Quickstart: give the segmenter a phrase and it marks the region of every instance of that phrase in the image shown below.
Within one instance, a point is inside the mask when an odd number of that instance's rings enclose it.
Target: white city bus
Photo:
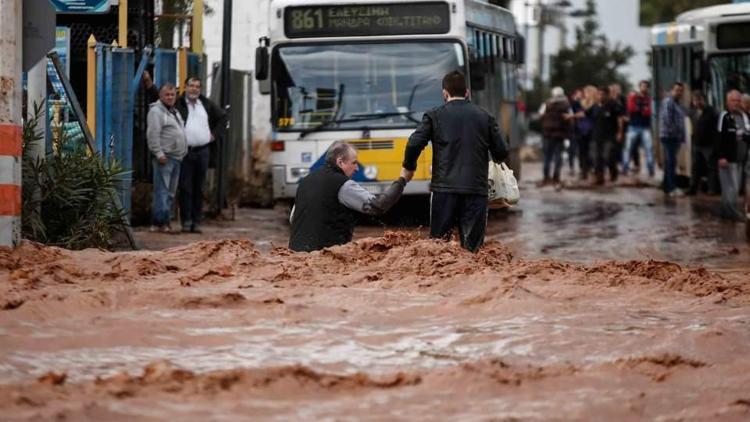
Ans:
[[[737,89],[744,93],[750,93],[750,19],[750,4],[737,3],[695,9],[680,14],[673,23],[659,24],[652,27],[651,35],[653,82],[653,91],[657,106],[676,80],[686,84],[686,94],[683,99],[683,106],[688,107],[692,90],[702,90],[707,96],[708,102],[720,111],[724,106],[726,92],[731,89]],[[690,166],[690,148],[682,148],[678,169],[681,174],[689,176]],[[658,129],[658,119],[655,119]]]
[[[406,141],[426,111],[442,103],[441,80],[446,73],[457,69],[468,76],[472,99],[497,118],[513,151],[507,163],[519,173],[518,147],[521,141],[516,122],[517,71],[522,59],[522,46],[513,17],[508,10],[476,0],[418,0],[395,2],[391,0],[357,0],[339,1],[271,0],[268,37],[261,38],[261,45],[256,51],[256,77],[260,80],[261,92],[270,95],[272,132],[271,136],[273,191],[274,200],[293,200],[300,179],[323,163],[326,150],[336,140],[346,141],[357,148],[361,166],[353,178],[375,193],[379,193],[399,176]],[[420,158],[414,180],[406,186],[405,194],[428,194],[432,155],[429,147]]]

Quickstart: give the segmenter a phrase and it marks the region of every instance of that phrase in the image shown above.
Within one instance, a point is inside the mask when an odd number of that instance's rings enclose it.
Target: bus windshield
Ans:
[[[726,92],[732,89],[736,89],[743,93],[750,92],[750,53],[745,53],[741,54],[719,55],[709,57],[710,79],[710,84],[709,95],[713,104],[721,108],[724,106]]]
[[[320,128],[339,130],[363,128],[374,129],[382,128],[415,127],[424,112],[442,103],[441,85],[442,77],[450,71],[458,70],[466,74],[463,50],[458,42],[423,42],[294,45],[280,46],[273,53],[272,69],[274,126],[281,131],[308,131]]]

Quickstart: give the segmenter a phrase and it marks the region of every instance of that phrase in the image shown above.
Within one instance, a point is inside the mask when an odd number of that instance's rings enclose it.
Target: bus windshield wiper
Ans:
[[[352,117],[348,118],[334,119],[328,120],[321,123],[316,126],[304,130],[300,132],[300,139],[311,133],[320,131],[335,124],[356,122],[370,120],[375,120],[384,117],[388,117],[381,114],[368,114],[364,115],[359,115]]]
[[[415,123],[420,123],[419,120],[415,119],[412,115],[415,111],[406,110],[408,111],[386,112],[365,113],[359,114],[355,114],[351,116],[357,118],[375,119],[389,117],[401,116],[405,117]]]
[[[300,139],[311,133],[320,131],[335,124],[348,123],[371,120],[376,120],[381,118],[397,116],[403,116],[418,124],[421,122],[410,115],[414,113],[413,111],[405,111],[403,112],[392,112],[372,113],[352,115],[352,117],[339,119],[334,119],[328,120],[308,129],[304,130],[300,133]]]

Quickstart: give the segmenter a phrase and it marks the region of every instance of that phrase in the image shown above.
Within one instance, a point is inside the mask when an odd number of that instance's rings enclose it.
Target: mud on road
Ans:
[[[494,240],[477,254],[468,254],[454,243],[429,240],[412,229],[359,239],[350,244],[302,255],[278,247],[259,247],[247,240],[203,241],[164,250],[111,253],[94,250],[75,252],[25,243],[17,251],[0,251],[0,405],[4,419],[131,420],[196,420],[219,419],[286,420],[355,419],[469,420],[630,419],[701,420],[709,419],[748,420],[750,411],[750,268],[719,272],[652,259],[576,263],[525,256]]]

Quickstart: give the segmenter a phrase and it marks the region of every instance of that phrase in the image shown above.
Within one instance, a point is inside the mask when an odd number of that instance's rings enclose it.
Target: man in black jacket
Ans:
[[[405,150],[404,171],[413,176],[419,156],[428,143],[432,142],[433,155],[432,163],[430,236],[434,238],[448,239],[457,222],[461,246],[474,252],[483,244],[487,219],[488,199],[488,166],[490,153],[494,162],[500,162],[508,156],[508,148],[503,139],[497,121],[485,111],[469,101],[465,78],[461,73],[456,71],[446,74],[442,81],[444,104],[425,113],[419,126],[410,137]]]
[[[615,182],[619,176],[617,166],[619,159],[622,155],[619,151],[618,144],[623,141],[624,125],[623,109],[618,102],[610,98],[608,86],[598,87],[597,96],[597,102],[585,114],[593,120],[592,135],[594,153],[596,184],[603,186],[605,182],[604,171],[608,168],[611,182]]]
[[[732,90],[727,93],[726,102],[726,110],[721,113],[718,122],[718,129],[719,133],[717,150],[719,173],[722,195],[722,203],[721,214],[723,218],[739,221],[745,221],[745,215],[737,209],[737,203],[741,171],[746,159],[750,134],[750,121],[741,108],[741,93],[736,90]]]
[[[185,122],[185,131],[188,147],[188,153],[182,162],[180,171],[179,192],[180,218],[183,232],[201,233],[200,224],[202,219],[203,197],[203,188],[209,163],[209,145],[217,139],[225,127],[225,113],[217,105],[201,94],[201,82],[200,78],[193,76],[186,80],[186,93],[177,100],[176,107]]]
[[[324,165],[301,180],[296,193],[295,204],[290,217],[291,231],[289,246],[291,250],[308,252],[351,242],[355,225],[355,211],[370,215],[380,215],[392,207],[400,197],[407,182],[411,180],[411,176],[402,171],[401,177],[392,183],[384,194],[376,196],[365,189],[355,181],[350,179],[358,169],[357,152],[351,145],[338,141],[333,143],[326,153],[326,161]]]
[[[695,195],[698,191],[700,187],[702,178],[707,176],[709,191],[716,192],[717,190],[716,182],[718,178],[716,166],[715,149],[718,115],[715,109],[706,103],[704,94],[699,90],[695,90],[692,94],[692,107],[690,113],[693,127],[692,142],[692,171],[688,195]]]

